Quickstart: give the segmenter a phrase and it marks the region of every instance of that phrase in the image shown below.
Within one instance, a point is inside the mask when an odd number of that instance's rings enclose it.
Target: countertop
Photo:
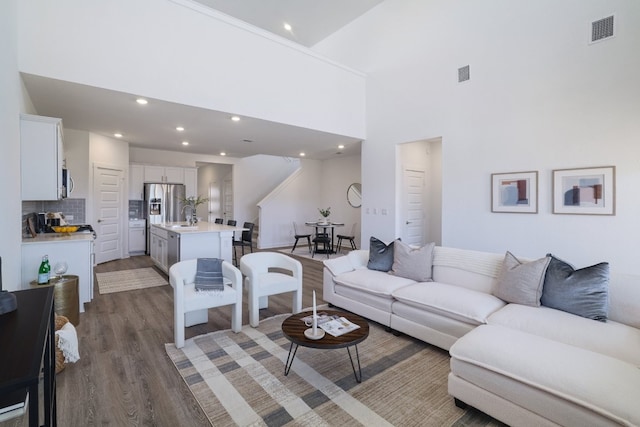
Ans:
[[[54,243],[76,241],[85,241],[83,240],[92,241],[93,239],[93,233],[83,233],[40,233],[36,235],[36,237],[23,237],[22,242],[23,244],[36,243]]]
[[[187,226],[187,222],[175,222],[155,224],[151,224],[152,227],[156,227],[165,230],[182,234],[209,233],[224,232],[222,231],[233,232],[246,230],[241,226],[231,226],[201,221],[192,226]]]

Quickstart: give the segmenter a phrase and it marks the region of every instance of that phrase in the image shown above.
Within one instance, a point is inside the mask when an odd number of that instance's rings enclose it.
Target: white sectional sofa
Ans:
[[[390,328],[450,351],[449,392],[460,406],[468,404],[510,425],[540,426],[549,425],[583,426],[640,425],[640,282],[636,276],[612,276],[608,285],[608,318],[605,322],[594,320],[549,307],[511,303],[497,297],[496,286],[504,286],[503,266],[506,255],[435,246],[425,262],[430,270],[430,281],[416,280],[388,272],[368,269],[369,250],[355,250],[344,256],[324,261],[323,299],[331,304],[356,313]]]

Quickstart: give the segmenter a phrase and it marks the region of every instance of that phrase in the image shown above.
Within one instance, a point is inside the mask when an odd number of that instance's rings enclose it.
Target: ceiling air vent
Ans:
[[[469,65],[468,65],[458,69],[458,82],[462,82],[467,81],[470,79],[470,69]]]
[[[597,42],[614,36],[614,15],[592,22],[591,35],[591,43]]]

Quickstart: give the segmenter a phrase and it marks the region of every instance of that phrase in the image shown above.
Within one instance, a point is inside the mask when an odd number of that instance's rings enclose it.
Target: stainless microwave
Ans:
[[[69,172],[67,168],[62,168],[62,181],[61,190],[60,194],[61,198],[65,198],[69,197],[73,190],[74,184]]]

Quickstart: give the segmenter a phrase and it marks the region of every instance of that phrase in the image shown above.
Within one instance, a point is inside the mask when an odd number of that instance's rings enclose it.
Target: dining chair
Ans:
[[[322,233],[318,233],[313,239],[313,246],[312,259],[319,250],[318,246],[321,244],[323,253],[327,254],[328,259],[332,250],[331,239],[328,234]]]
[[[288,292],[293,292],[292,309],[293,314],[299,313],[302,309],[302,265],[298,260],[278,252],[263,252],[248,254],[242,257],[240,263],[240,271],[246,276],[245,283],[248,295],[249,322],[252,327],[257,327],[259,323],[259,309],[268,307],[268,296]],[[276,268],[280,271],[272,271]]]
[[[338,234],[337,237],[336,253],[340,253],[341,249],[341,245],[343,240],[348,240],[350,243],[352,251],[357,249],[355,242],[355,238],[357,223],[353,223],[350,232],[351,233],[347,235],[345,234]]]
[[[183,348],[185,339],[185,327],[201,324],[208,322],[208,309],[221,306],[232,305],[231,322],[231,327],[234,332],[240,332],[242,325],[242,275],[240,270],[227,261],[222,262],[222,273],[225,283],[224,290],[218,295],[212,295],[208,292],[197,292],[194,284],[197,267],[197,258],[174,263],[169,270],[170,283],[173,288],[174,298],[174,341],[177,348]]]
[[[294,221],[293,222],[294,234],[295,242],[293,247],[291,251],[293,253],[298,243],[299,239],[306,239],[308,243],[308,248],[310,253],[312,252],[311,235],[311,233],[307,234],[301,234],[298,228],[298,224]]]
[[[237,225],[237,221],[235,220],[228,220],[227,223],[228,226],[235,226]]]
[[[250,222],[245,222],[243,225],[244,231],[242,231],[241,240],[233,240],[233,246],[235,265],[238,266],[238,260],[236,252],[236,247],[241,247],[243,257],[245,253],[245,247],[249,247],[252,254],[253,250],[252,240],[253,236],[254,224]]]
[[[223,218],[216,218],[214,222],[216,223],[214,224],[223,224],[224,221]]]

